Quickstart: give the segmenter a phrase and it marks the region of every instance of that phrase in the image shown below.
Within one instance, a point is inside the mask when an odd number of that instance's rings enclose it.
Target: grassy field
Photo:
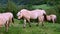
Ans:
[[[40,9],[41,8],[47,10],[45,9],[55,8],[53,6],[49,6],[45,4],[41,5],[32,5],[32,8],[36,9]]]
[[[5,32],[5,28],[4,25],[1,29],[0,27],[0,34],[60,34],[60,24],[56,24],[58,23],[54,24],[46,22],[45,23],[43,27],[42,27],[40,24],[37,28],[36,23],[31,23],[32,27],[29,27],[28,24],[28,22],[26,28],[24,30],[23,25],[19,20],[16,20],[15,18],[15,23],[10,25],[8,32]]]

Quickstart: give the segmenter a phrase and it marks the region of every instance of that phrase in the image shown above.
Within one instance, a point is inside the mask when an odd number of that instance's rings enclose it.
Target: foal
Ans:
[[[56,20],[56,15],[52,14],[51,15],[47,15],[47,17],[46,15],[47,21],[52,21],[53,23],[54,24]]]

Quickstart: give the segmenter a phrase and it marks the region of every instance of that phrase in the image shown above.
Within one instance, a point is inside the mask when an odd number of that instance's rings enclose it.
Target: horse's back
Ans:
[[[20,14],[24,15],[22,16],[25,17],[33,19],[39,18],[37,17],[40,16],[44,14],[45,12],[45,14],[47,13],[43,10],[40,10],[38,9],[30,11],[26,9],[23,9],[17,13],[17,16]]]
[[[12,18],[13,16],[14,15],[10,12],[6,12],[8,13],[4,13],[2,14],[6,16],[4,17],[8,17]]]
[[[52,15],[54,14],[50,15],[52,18],[53,20],[53,18],[56,19],[56,15]]]

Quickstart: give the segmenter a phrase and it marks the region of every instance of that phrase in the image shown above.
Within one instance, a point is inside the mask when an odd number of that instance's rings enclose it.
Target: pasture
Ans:
[[[11,24],[10,25],[8,32],[5,32],[5,28],[4,25],[1,29],[0,27],[0,34],[60,34],[60,24],[56,23],[55,24],[51,23],[45,22],[43,28],[40,24],[37,28],[36,23],[31,23],[32,27],[29,27],[28,22],[25,29],[24,30],[22,21],[15,19],[13,20],[15,21],[13,25],[13,23]]]
[[[21,20],[14,19],[14,25],[12,22],[10,25],[8,32],[6,32],[4,24],[2,28],[0,28],[0,34],[60,34],[60,0],[52,0],[54,1],[50,0],[0,0],[0,13],[11,12],[13,14],[14,18],[17,18],[17,15],[16,15],[18,11],[20,11],[22,9],[34,10],[35,9],[42,9],[46,11],[47,15],[54,14],[57,16],[57,19],[55,24],[54,24],[50,22],[44,22],[44,26],[42,28],[41,23],[37,28],[36,23],[33,23],[31,22],[32,27],[29,27],[28,22],[25,29],[23,27],[23,21]],[[1,21],[3,22],[2,19]],[[6,15],[6,17],[7,17],[7,16]],[[33,21],[33,20],[32,19],[32,21]],[[34,20],[34,22],[35,22],[35,21]]]

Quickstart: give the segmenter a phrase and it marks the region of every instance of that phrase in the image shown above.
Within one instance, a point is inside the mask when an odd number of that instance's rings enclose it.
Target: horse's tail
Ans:
[[[48,20],[47,19],[46,14],[43,14],[44,18],[44,21]]]
[[[14,18],[12,18],[12,22],[14,23]]]

